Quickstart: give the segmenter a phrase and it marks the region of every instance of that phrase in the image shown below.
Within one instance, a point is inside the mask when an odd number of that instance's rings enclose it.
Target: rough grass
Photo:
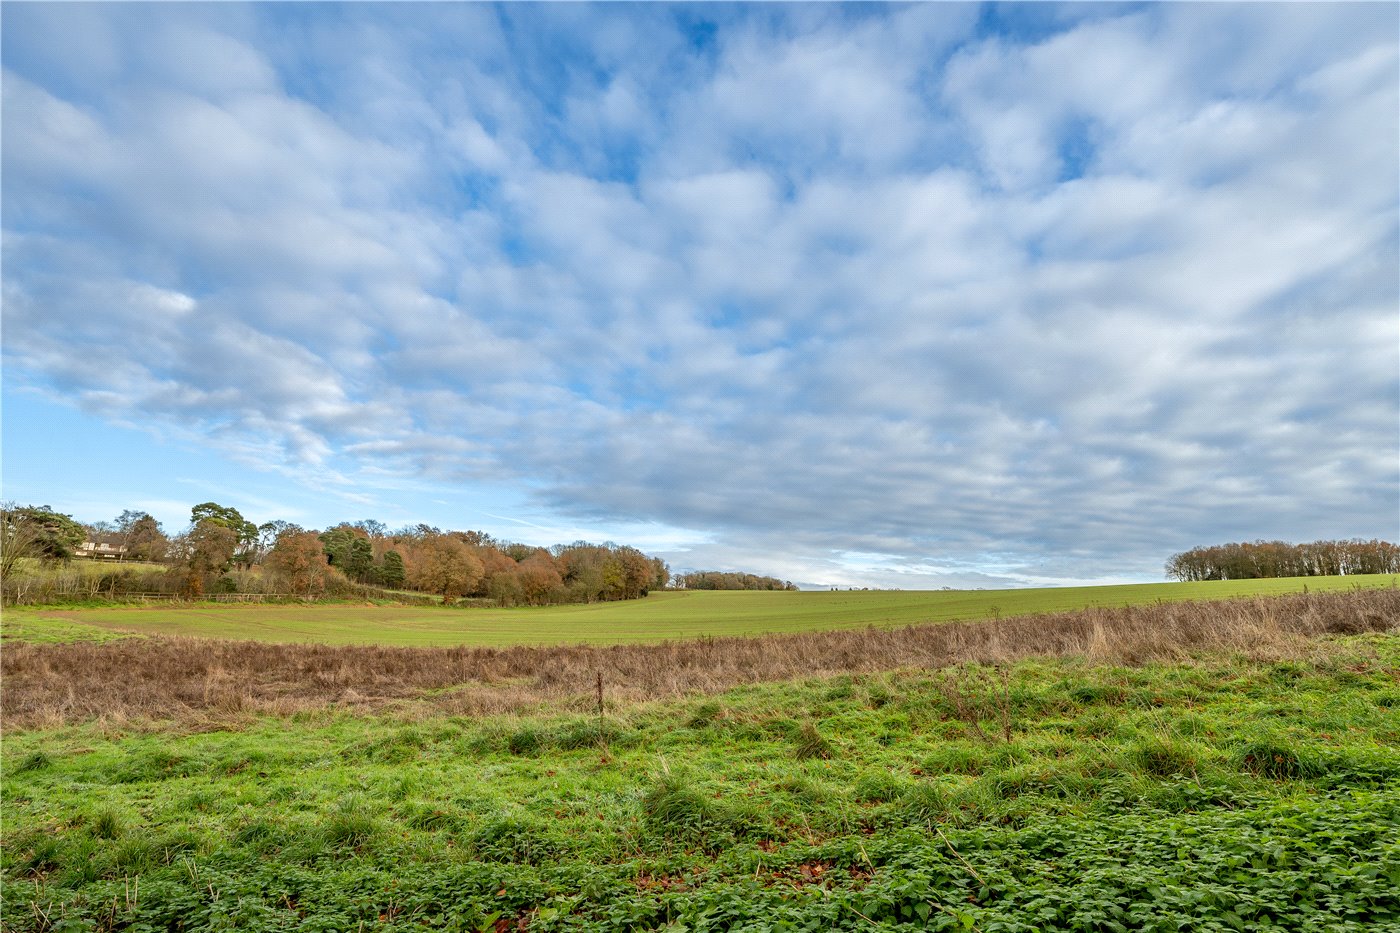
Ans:
[[[1400,633],[1319,639],[1287,656],[1252,660],[1233,652],[1131,664],[1065,659],[931,672],[849,674],[742,686],[712,695],[632,707],[607,714],[608,749],[577,740],[598,720],[579,714],[470,718],[438,714],[416,720],[326,712],[258,721],[241,732],[131,733],[98,723],[7,734],[0,758],[3,769],[0,927],[6,930],[419,930],[998,930],[1386,930],[1400,925],[1400,717]],[[962,711],[1003,706],[1012,728],[974,730]],[[839,753],[802,757],[795,749],[813,732]]]
[[[601,672],[609,702],[614,705],[720,691],[737,685],[801,677],[913,667],[938,668],[969,662],[1000,663],[1031,657],[1079,656],[1118,664],[1177,658],[1205,650],[1238,650],[1256,657],[1306,656],[1309,636],[1384,631],[1400,627],[1400,588],[1237,600],[1169,603],[974,622],[635,645],[490,648],[423,648],[297,645],[153,637],[96,644],[8,644],[0,661],[5,683],[0,710],[7,728],[32,728],[98,719],[114,724],[177,719],[208,728],[227,727],[261,714],[289,715],[330,705],[364,711],[396,704],[406,714],[425,715],[435,710],[470,716],[550,707],[582,711],[592,709],[594,677]],[[1006,730],[1000,713],[1005,698],[987,693],[997,686],[990,681],[959,713],[990,739]]]
[[[1376,575],[981,591],[763,592],[658,592],[640,600],[580,605],[504,609],[366,605],[215,605],[47,610],[6,609],[4,627],[37,618],[136,633],[289,643],[386,644],[412,646],[486,646],[643,643],[685,638],[747,636],[764,634],[898,626],[936,621],[994,619],[1021,615],[1152,604],[1161,601],[1199,600],[1400,586],[1400,575]]]

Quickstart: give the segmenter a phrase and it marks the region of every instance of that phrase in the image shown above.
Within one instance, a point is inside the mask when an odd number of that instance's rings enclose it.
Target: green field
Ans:
[[[1206,599],[1400,585],[1400,575],[1373,575],[1110,586],[976,591],[716,592],[712,591],[657,592],[641,600],[581,605],[500,609],[362,605],[214,605],[48,610],[10,609],[4,615],[6,637],[46,638],[55,624],[93,634],[120,632],[331,644],[387,644],[425,646],[651,642],[672,639],[883,626],[1064,611],[1096,606],[1116,607],[1182,599]]]
[[[714,697],[608,711],[602,720],[576,714],[478,720],[440,715],[416,721],[328,712],[260,720],[244,731],[125,733],[100,724],[7,734],[3,749],[3,928],[7,930],[474,931],[965,931],[1379,931],[1400,928],[1400,640],[1393,634],[1321,641],[1308,658],[1264,660],[1224,657],[1139,667],[1093,666],[1077,661],[1020,663],[1006,674],[905,672],[744,687]]]

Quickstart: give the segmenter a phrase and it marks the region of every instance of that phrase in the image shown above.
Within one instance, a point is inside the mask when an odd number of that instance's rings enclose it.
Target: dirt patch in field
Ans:
[[[4,674],[0,713],[7,728],[40,728],[97,720],[130,725],[173,720],[229,726],[257,715],[288,715],[309,709],[342,708],[370,711],[395,705],[467,715],[486,715],[540,707],[587,708],[599,672],[614,705],[723,690],[748,683],[906,668],[937,668],[968,662],[999,663],[1039,656],[1083,656],[1104,662],[1133,664],[1213,650],[1232,650],[1269,658],[1307,654],[1310,637],[1400,629],[1400,589],[1371,590],[1091,610],[996,620],[633,645],[484,648],[429,648],[301,645],[163,637],[121,640],[103,644],[6,644],[0,666]]]

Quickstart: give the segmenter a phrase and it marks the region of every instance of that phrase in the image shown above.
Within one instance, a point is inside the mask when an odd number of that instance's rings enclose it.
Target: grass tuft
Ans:
[[[908,791],[908,781],[900,778],[886,771],[874,771],[863,773],[853,785],[853,795],[859,803],[887,803],[897,800]]]
[[[815,724],[809,721],[802,724],[796,742],[795,754],[799,760],[816,759],[832,759],[836,754],[832,746],[817,728]]]
[[[949,810],[949,797],[939,786],[926,783],[920,783],[908,789],[899,800],[898,811],[901,817],[910,824],[930,826],[940,821]]]
[[[1242,770],[1261,776],[1281,780],[1290,780],[1315,777],[1322,773],[1323,769],[1319,763],[1281,739],[1275,738],[1263,738],[1246,743],[1236,754],[1236,762]]]
[[[95,838],[107,840],[116,840],[124,833],[124,823],[119,813],[113,808],[107,807],[99,810],[94,814],[90,822],[90,831]]]
[[[688,727],[697,729],[706,727],[711,725],[723,715],[724,709],[720,703],[713,701],[707,701],[697,706],[687,722]]]
[[[1196,752],[1190,745],[1178,739],[1164,736],[1155,736],[1138,743],[1131,751],[1131,759],[1143,772],[1154,777],[1165,778],[1176,776],[1191,776],[1196,774],[1198,765]]]
[[[330,846],[356,848],[362,847],[376,837],[380,831],[379,823],[365,801],[358,797],[346,797],[329,816],[323,828],[323,834],[326,841]]]
[[[507,748],[513,755],[534,755],[541,750],[543,743],[540,733],[537,729],[528,726],[517,729],[507,737]]]

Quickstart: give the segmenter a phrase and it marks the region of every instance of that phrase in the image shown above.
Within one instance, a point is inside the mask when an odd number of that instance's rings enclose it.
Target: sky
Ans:
[[[3,495],[96,521],[144,508],[178,532],[197,501],[318,528],[349,519],[476,529],[532,544],[611,539],[665,557],[675,569],[750,570],[812,586],[995,587],[1158,580],[1169,555],[1197,545],[1256,539],[1400,538],[1400,7],[1393,3],[960,5],[4,3],[0,199],[3,228]]]

